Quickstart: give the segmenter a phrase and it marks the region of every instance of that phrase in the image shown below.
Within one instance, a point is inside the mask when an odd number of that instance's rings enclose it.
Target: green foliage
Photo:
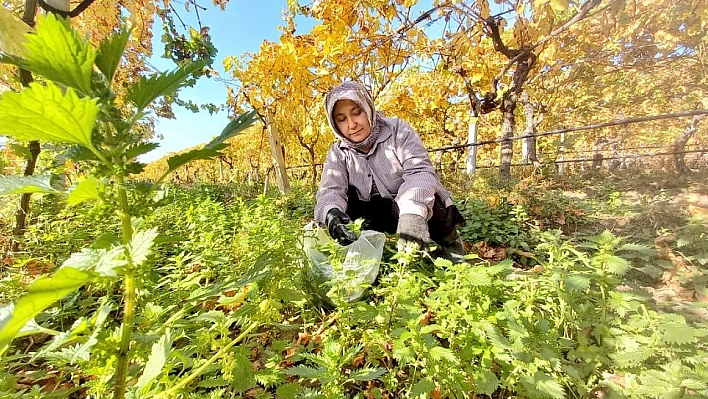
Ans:
[[[466,239],[472,242],[484,241],[489,244],[497,244],[507,245],[512,249],[520,248],[525,250],[529,250],[529,242],[531,238],[531,226],[524,207],[520,205],[513,205],[504,201],[494,208],[485,201],[480,199],[469,199],[459,206],[460,210],[467,222],[461,230]]]

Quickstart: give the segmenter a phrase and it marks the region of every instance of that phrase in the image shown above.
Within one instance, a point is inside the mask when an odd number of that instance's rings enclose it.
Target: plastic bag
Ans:
[[[335,286],[339,288],[339,293],[348,303],[360,299],[367,287],[374,282],[378,274],[380,261],[382,257],[385,240],[385,234],[377,231],[363,230],[359,238],[351,244],[346,246],[341,246],[341,252],[338,258],[343,259],[340,265],[333,266],[331,261],[326,253],[321,252],[318,248],[331,242],[332,240],[323,228],[318,227],[314,221],[305,226],[305,233],[303,239],[303,248],[310,262],[310,275],[318,286],[323,284],[329,287]]]

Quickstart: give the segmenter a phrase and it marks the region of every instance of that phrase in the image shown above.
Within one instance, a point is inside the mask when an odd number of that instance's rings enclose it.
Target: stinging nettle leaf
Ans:
[[[18,56],[23,56],[26,51],[24,44],[26,40],[25,34],[31,31],[30,27],[15,16],[12,11],[4,7],[0,7],[0,51],[7,55]]]
[[[124,155],[127,160],[131,160],[134,158],[152,151],[160,146],[159,144],[155,143],[138,143],[130,146],[124,151]]]
[[[138,380],[136,384],[136,388],[146,393],[149,389],[152,382],[160,375],[170,353],[172,345],[172,338],[169,327],[156,343],[153,344],[151,353],[146,364],[145,365],[143,373]]]
[[[223,130],[221,134],[205,146],[205,148],[211,149],[222,143],[226,140],[237,135],[239,133],[251,126],[258,120],[257,112],[254,110],[240,115],[229,123]]]
[[[15,302],[15,306],[14,310],[8,319],[0,320],[0,354],[8,346],[11,341],[26,324],[37,315],[46,309],[52,304],[82,286],[87,282],[91,280],[90,274],[70,267],[62,267],[55,272],[51,277],[43,277],[36,280],[30,284],[25,295]]]
[[[382,376],[387,372],[385,369],[377,368],[362,368],[362,369],[354,371],[349,375],[350,379],[357,381],[369,381],[378,379]]]
[[[73,206],[86,201],[91,200],[99,200],[101,199],[98,188],[99,183],[96,179],[91,177],[78,183],[74,189],[70,193],[67,201],[69,206]]]
[[[181,166],[191,161],[198,160],[209,159],[221,155],[220,151],[227,147],[227,144],[219,144],[213,148],[207,149],[208,148],[197,149],[170,157],[167,161],[168,165],[168,174]]]
[[[535,388],[540,392],[546,396],[553,399],[561,398],[565,398],[565,391],[562,385],[556,378],[552,377],[545,373],[541,371],[537,371],[534,375],[535,384]]]
[[[50,185],[51,176],[9,176],[7,177],[0,177],[0,195],[31,193],[61,193]]]
[[[155,74],[149,77],[141,77],[139,81],[131,88],[128,94],[128,99],[135,104],[139,112],[159,97],[173,93],[184,85],[186,78],[205,65],[201,62],[195,62],[180,67],[173,71],[159,74]]]
[[[127,30],[123,30],[118,34],[105,39],[100,43],[97,55],[95,61],[97,67],[104,75],[109,83],[111,82],[120,63],[121,58],[128,42],[131,32]]]
[[[83,271],[95,273],[103,277],[117,277],[117,269],[126,265],[127,261],[122,259],[123,253],[123,247],[119,246],[108,250],[104,249],[82,248],[80,252],[73,253],[62,265],[61,268],[70,267]]]
[[[99,109],[97,100],[86,98],[79,98],[74,89],[68,88],[65,95],[58,86],[51,82],[47,82],[45,86],[32,82],[29,89],[24,89],[18,93],[6,92],[0,98],[0,134],[9,136],[19,140],[30,141],[34,140],[60,142],[79,144],[91,148],[91,134]]]
[[[139,266],[147,259],[150,249],[154,243],[155,239],[158,235],[157,227],[151,229],[137,232],[133,237],[128,247],[132,262],[135,266]]]
[[[77,90],[85,94],[89,94],[91,87],[91,78],[92,70],[96,56],[96,50],[89,45],[87,41],[81,39],[78,33],[72,28],[67,20],[51,13],[45,16],[39,15],[36,34],[27,35],[26,51],[24,56],[23,67],[33,72]]]
[[[33,157],[32,154],[28,148],[22,145],[16,143],[12,143],[11,142],[10,147],[13,153],[22,157],[26,160],[30,160]]]
[[[427,395],[435,388],[435,384],[428,378],[425,378],[418,381],[413,387],[410,394],[410,397],[417,398],[423,395]]]

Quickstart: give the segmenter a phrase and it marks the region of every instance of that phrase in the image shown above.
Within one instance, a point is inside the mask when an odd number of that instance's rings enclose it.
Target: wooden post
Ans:
[[[564,173],[565,169],[564,164],[565,142],[565,133],[561,133],[560,136],[559,158],[558,171],[559,175],[564,175]]]
[[[284,148],[281,143],[278,131],[274,123],[274,118],[272,114],[268,114],[268,124],[269,138],[275,172],[277,183],[281,194],[287,194],[290,190],[289,180],[286,172],[284,154]]]

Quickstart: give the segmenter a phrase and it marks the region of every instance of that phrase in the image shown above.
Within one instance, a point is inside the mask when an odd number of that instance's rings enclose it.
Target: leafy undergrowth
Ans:
[[[304,272],[308,264],[298,242],[315,200],[304,190],[283,198],[259,196],[249,188],[202,186],[185,189],[171,187],[143,220],[143,229],[157,228],[161,236],[141,271],[128,382],[130,397],[245,398],[387,398],[520,397],[524,398],[625,397],[705,397],[708,393],[708,325],[705,310],[708,251],[705,218],[687,213],[660,214],[662,192],[646,193],[647,201],[636,204],[621,187],[604,185],[591,196],[566,195],[579,190],[561,181],[524,181],[506,189],[481,179],[475,182],[474,195],[457,194],[467,224],[461,231],[470,253],[468,263],[459,265],[421,255],[404,266],[394,256],[395,241],[387,242],[379,278],[363,300],[349,304],[334,296],[336,308],[326,307],[310,293]],[[1,397],[109,397],[120,337],[121,295],[118,282],[91,282],[34,319],[42,332],[16,339],[4,356],[0,390]],[[29,281],[61,264],[68,256],[118,227],[118,220],[95,209],[67,208],[44,196],[23,245],[24,252],[5,259],[1,289],[5,301],[21,297]],[[623,226],[604,224],[624,218],[628,220]],[[656,295],[671,290],[673,298]]]

